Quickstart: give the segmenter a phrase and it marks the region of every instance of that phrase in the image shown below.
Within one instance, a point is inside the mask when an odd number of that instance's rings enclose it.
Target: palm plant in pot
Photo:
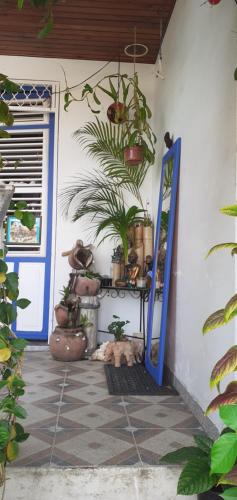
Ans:
[[[178,482],[178,493],[185,495],[198,494],[199,500],[223,498],[224,500],[237,499],[237,380],[231,381],[221,393],[220,385],[223,379],[237,370],[237,346],[233,345],[216,363],[211,373],[210,380],[210,388],[217,388],[218,394],[210,403],[206,411],[206,415],[218,409],[220,418],[226,426],[214,442],[205,436],[193,436],[198,447],[187,447],[168,454],[161,459],[162,463],[185,463]],[[204,324],[203,329],[204,334],[230,322],[237,315],[237,293],[227,301],[224,308],[220,309],[209,316]],[[237,254],[237,242],[228,242],[226,243],[218,244],[211,248],[208,255],[220,249],[231,249],[232,256]],[[220,211],[224,214],[237,217],[237,204],[225,207]]]

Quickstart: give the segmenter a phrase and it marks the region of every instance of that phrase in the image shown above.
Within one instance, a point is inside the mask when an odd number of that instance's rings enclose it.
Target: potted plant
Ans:
[[[73,327],[64,328],[57,326],[52,334],[51,333],[49,344],[51,353],[54,359],[61,361],[77,361],[81,359],[84,355],[87,347],[88,341],[85,329],[91,325],[86,316],[87,315],[80,315],[79,323],[77,327],[75,323],[71,326]]]
[[[198,494],[200,500],[216,498],[231,499],[237,498],[237,381],[235,380],[229,383],[222,393],[220,389],[220,383],[226,377],[237,370],[237,345],[230,348],[215,365],[211,373],[210,380],[210,388],[217,388],[218,394],[211,402],[206,411],[206,415],[219,409],[219,415],[223,423],[227,426],[214,442],[205,436],[193,436],[198,447],[182,448],[163,457],[161,461],[168,463],[186,463],[181,473],[178,484],[178,493],[186,495]],[[205,322],[203,328],[204,334],[226,324],[237,315],[237,293],[227,301],[225,307],[211,314]],[[230,248],[232,255],[237,254],[237,242],[228,242],[226,243],[218,244],[211,248],[208,255],[220,249]],[[223,214],[237,217],[237,204],[220,209]]]
[[[113,315],[113,317],[115,321],[113,321],[108,325],[108,329],[109,333],[113,334],[115,338],[115,341],[122,341],[126,340],[126,338],[124,334],[124,326],[129,323],[131,322],[127,320],[125,320],[121,321],[119,316],[115,315]]]
[[[69,319],[69,315],[68,302],[70,294],[70,291],[69,286],[65,287],[65,285],[60,293],[62,296],[60,303],[56,305],[54,309],[55,313],[56,320],[58,325],[62,327],[66,327],[68,325]]]

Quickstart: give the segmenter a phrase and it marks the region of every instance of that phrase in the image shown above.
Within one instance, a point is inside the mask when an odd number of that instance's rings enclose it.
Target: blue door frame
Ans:
[[[10,132],[18,130],[28,130],[45,129],[49,130],[48,155],[48,175],[47,198],[46,235],[46,250],[45,257],[37,256],[10,256],[6,258],[6,262],[13,263],[15,272],[18,272],[20,263],[45,263],[45,268],[44,295],[43,316],[42,327],[41,331],[26,331],[26,332],[17,330],[16,323],[13,323],[12,328],[17,336],[23,338],[30,340],[48,340],[49,311],[50,297],[51,271],[52,238],[52,225],[53,203],[53,188],[54,166],[54,144],[55,122],[55,117],[54,113],[49,113],[49,123],[40,125],[17,125],[6,129]],[[28,297],[30,300],[30,292]]]

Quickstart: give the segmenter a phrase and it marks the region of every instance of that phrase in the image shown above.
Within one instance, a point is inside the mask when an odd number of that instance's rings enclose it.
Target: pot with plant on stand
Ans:
[[[115,341],[109,342],[106,348],[104,358],[105,362],[111,361],[117,369],[125,359],[127,366],[133,366],[134,358],[133,348],[132,343],[128,340],[124,334],[124,326],[131,322],[127,320],[120,320],[120,317],[116,315],[113,315],[114,320],[108,326],[108,332],[115,336]]]
[[[216,500],[221,498],[225,500],[237,499],[237,380],[229,382],[223,393],[220,389],[220,383],[225,377],[237,371],[237,346],[233,345],[216,363],[211,373],[210,380],[210,387],[218,389],[218,394],[211,402],[206,411],[206,416],[218,409],[221,420],[226,426],[215,441],[204,435],[198,435],[194,436],[197,447],[185,447],[164,456],[160,462],[172,464],[185,463],[184,467],[179,478],[177,490],[178,494],[189,495],[198,494],[198,500]],[[209,316],[203,327],[204,334],[230,322],[237,315],[237,293],[227,301],[224,308],[220,309]],[[237,252],[237,242],[229,242],[215,245],[209,252],[208,256],[217,250],[229,248],[234,256]],[[237,204],[221,209],[222,214],[237,217]]]

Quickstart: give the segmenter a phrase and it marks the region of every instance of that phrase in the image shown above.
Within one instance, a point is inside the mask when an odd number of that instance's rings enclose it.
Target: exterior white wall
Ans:
[[[68,112],[64,111],[63,93],[60,95],[58,132],[55,147],[58,154],[57,189],[59,193],[76,174],[90,171],[97,164],[87,157],[73,137],[73,133],[87,122],[93,120],[94,116],[88,108],[86,103],[73,103],[70,107]],[[104,62],[17,57],[0,56],[0,64],[1,72],[13,79],[22,80],[28,79],[32,81],[48,81],[59,82],[61,90],[65,88],[64,74],[63,73],[62,66],[66,73],[69,85],[74,85],[86,79],[103,66]],[[61,257],[61,252],[70,249],[78,238],[82,239],[86,245],[91,242],[85,229],[89,224],[82,221],[73,223],[63,218],[59,200],[57,198],[56,219],[55,263],[53,263],[55,272],[55,284],[52,284],[52,307],[60,300],[59,290],[67,283],[70,270],[67,259]],[[101,308],[99,312],[99,328],[105,330],[114,313],[131,322],[126,331],[131,333],[138,331],[139,308],[139,301],[126,296],[126,299],[116,299],[104,298],[101,302]],[[155,73],[154,66],[148,65],[137,65],[141,86],[152,108],[153,104],[153,94],[155,79]],[[110,274],[110,267],[112,251],[114,245],[111,241],[107,241],[94,251],[96,270],[102,274]],[[143,195],[145,205],[147,199],[151,201],[151,175],[148,175],[144,184]],[[94,83],[105,74],[117,72],[117,64],[112,63],[105,70],[94,78]],[[133,64],[121,64],[121,72],[132,74],[133,70]],[[102,96],[102,102],[104,102],[104,112],[107,108],[107,100]],[[53,310],[51,306],[51,318],[53,318]],[[74,93],[79,97],[79,91]],[[133,204],[134,200],[127,198]],[[103,118],[103,113],[99,116]]]
[[[203,337],[201,332],[204,321],[211,313],[225,305],[229,297],[234,294],[234,262],[228,251],[219,252],[205,260],[208,249],[218,242],[233,241],[235,237],[234,220],[219,213],[219,208],[235,201],[235,151],[236,147],[235,132],[236,125],[235,120],[236,100],[233,74],[237,63],[236,57],[237,41],[237,7],[233,0],[225,0],[215,7],[206,4],[200,8],[201,1],[193,0],[177,0],[176,5],[163,44],[164,81],[157,79],[155,95],[155,129],[159,131],[160,142],[159,151],[163,149],[163,135],[168,130],[176,139],[179,135],[182,140],[177,229],[172,277],[171,304],[168,338],[168,364],[176,376],[198,403],[205,409],[211,397],[208,382],[211,370],[214,364],[235,341],[234,323],[210,333]],[[156,211],[156,186],[159,181],[158,171],[153,171],[153,186],[155,187],[153,205]]]

